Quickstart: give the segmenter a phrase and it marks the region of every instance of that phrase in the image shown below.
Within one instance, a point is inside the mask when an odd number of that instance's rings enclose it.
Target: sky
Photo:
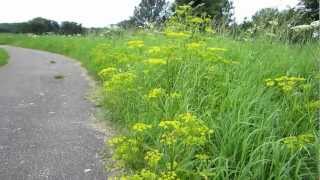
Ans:
[[[119,22],[130,17],[133,13],[134,7],[139,4],[140,0],[2,0],[0,14],[0,23],[7,22],[22,22],[27,21],[35,17],[42,17],[60,22],[65,21],[74,21],[82,24],[86,27],[102,27]],[[235,7],[235,16],[237,22],[241,22],[246,17],[250,17],[258,10],[262,8],[271,7],[283,9],[287,7],[296,5],[298,0],[233,0]]]

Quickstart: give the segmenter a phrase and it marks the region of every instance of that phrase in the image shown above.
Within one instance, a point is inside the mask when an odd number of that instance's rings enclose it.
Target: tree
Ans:
[[[68,35],[76,34],[80,34],[84,32],[84,29],[81,24],[79,24],[75,22],[73,22],[65,21],[61,23],[60,32],[60,33]]]
[[[29,21],[28,24],[29,27],[27,28],[29,32],[37,34],[41,34],[49,32],[55,32],[55,33],[59,31],[59,24],[55,21],[46,19],[44,18],[38,17]]]
[[[210,16],[214,18],[217,22],[221,23],[222,22],[229,23],[231,20],[232,15],[233,15],[231,11],[233,7],[232,4],[232,2],[228,0],[176,0],[176,5],[180,6],[183,5],[189,4],[194,8],[196,8],[197,13],[200,14],[205,14]]]
[[[132,18],[136,25],[141,25],[143,26],[148,25],[152,23],[157,23],[161,22],[166,15],[168,10],[168,2],[165,1],[167,0],[142,0],[138,6],[136,8],[135,6],[134,14]]]
[[[303,12],[304,16],[304,18],[308,21],[314,21],[319,20],[319,0],[300,0],[299,5],[300,6],[299,10]]]

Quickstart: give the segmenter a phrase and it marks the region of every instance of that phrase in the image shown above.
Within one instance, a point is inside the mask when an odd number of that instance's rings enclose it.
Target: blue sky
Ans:
[[[3,0],[1,3],[0,22],[19,22],[26,21],[38,16],[59,21],[59,22],[67,20],[81,23],[87,27],[103,27],[109,24],[114,24],[131,16],[135,6],[139,4],[140,0]],[[297,4],[297,0],[234,0],[235,12],[237,22],[241,22],[245,17],[249,17],[255,13],[258,10],[262,8],[269,7],[284,9],[288,6],[293,6]]]

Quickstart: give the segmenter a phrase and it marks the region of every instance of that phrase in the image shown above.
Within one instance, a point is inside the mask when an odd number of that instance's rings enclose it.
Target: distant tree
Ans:
[[[227,0],[175,0],[176,5],[180,6],[183,5],[189,4],[194,8],[196,8],[197,13],[200,14],[204,14],[208,15],[212,17],[218,22],[223,22],[227,23],[231,21],[232,13],[233,6],[231,1]]]
[[[319,0],[300,0],[299,5],[300,6],[299,10],[303,12],[304,18],[307,21],[314,21],[319,20],[319,11],[320,13],[319,6]]]
[[[127,21],[128,24],[132,23],[129,21],[133,21],[136,25],[147,25],[153,23],[158,23],[162,21],[165,17],[167,13],[168,7],[168,2],[165,1],[167,0],[141,0],[140,4],[136,7],[135,6],[134,14],[131,20]]]
[[[29,27],[25,27],[26,29],[26,31],[37,34],[41,34],[49,32],[55,32],[55,33],[59,31],[59,24],[55,21],[46,19],[44,18],[38,17],[33,19],[26,23],[28,24],[27,26]]]
[[[276,21],[278,22],[279,15],[280,13],[278,9],[272,8],[265,8],[256,12],[252,17],[252,23],[263,28],[270,25],[269,21]]]
[[[127,20],[124,20],[118,23],[117,25],[122,28],[127,29],[134,28],[136,25],[134,18],[131,18]]]
[[[81,24],[79,24],[75,22],[73,22],[65,21],[61,23],[60,29],[60,33],[68,35],[77,34],[82,34],[84,31],[84,29]]]
[[[247,20],[243,22],[240,26],[241,28],[246,29],[254,27],[259,28],[262,30],[267,30],[267,28],[272,27],[277,27],[277,30],[281,30],[286,29],[290,26],[294,26],[299,24],[303,24],[303,21],[301,13],[294,8],[292,8],[280,11],[278,9],[272,8],[265,8],[258,11],[252,16],[251,20]]]
[[[21,33],[28,32],[28,27],[29,29],[28,23],[1,23],[0,26],[0,32],[15,33]]]

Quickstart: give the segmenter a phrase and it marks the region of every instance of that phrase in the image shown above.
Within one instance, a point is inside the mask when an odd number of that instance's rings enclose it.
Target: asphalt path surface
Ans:
[[[40,51],[7,46],[1,46],[9,53],[10,57],[8,64],[0,68],[0,180],[99,180],[106,179],[106,175],[103,170],[103,164],[101,160],[101,152],[103,148],[104,134],[92,127],[92,115],[94,112],[94,107],[92,103],[85,98],[90,88],[90,82],[85,72],[76,61],[70,59],[63,56],[51,53]]]

